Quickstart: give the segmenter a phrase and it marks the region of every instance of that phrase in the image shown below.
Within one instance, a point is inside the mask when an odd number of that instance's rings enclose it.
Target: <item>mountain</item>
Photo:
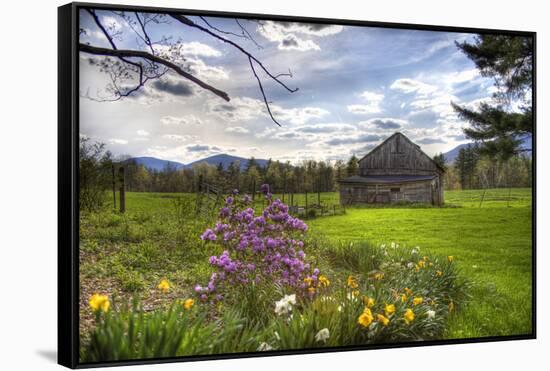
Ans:
[[[467,143],[461,144],[457,146],[451,150],[443,154],[447,163],[450,164],[454,162],[459,153],[460,149],[465,148],[469,146],[474,145],[473,141],[472,143]],[[531,136],[527,136],[522,139],[522,143],[520,144],[520,148],[523,149],[532,149],[532,138]],[[532,152],[524,152],[530,157],[531,153]]]
[[[191,168],[193,165],[205,162],[213,166],[217,166],[221,163],[224,169],[229,169],[228,168],[232,162],[239,161],[241,170],[242,171],[246,170],[248,163],[248,159],[236,156],[229,155],[225,154],[220,154],[198,160],[186,165],[186,168]],[[268,160],[262,159],[256,159],[256,161],[260,167],[266,167]]]
[[[142,165],[147,168],[153,170],[161,171],[169,166],[178,170],[184,168],[185,164],[179,162],[164,160],[152,157],[135,157],[127,160],[126,159],[126,163],[132,161],[139,165]]]
[[[154,157],[134,157],[125,161],[128,162],[132,161],[139,165],[142,165],[151,170],[161,171],[165,169],[169,166],[175,169],[192,168],[193,165],[205,162],[216,167],[221,163],[224,169],[228,169],[231,163],[239,160],[241,171],[246,170],[248,163],[248,159],[236,156],[224,154],[219,154],[192,162],[188,164],[184,164],[179,162],[159,159]],[[262,159],[255,159],[260,167],[266,167],[268,160]]]

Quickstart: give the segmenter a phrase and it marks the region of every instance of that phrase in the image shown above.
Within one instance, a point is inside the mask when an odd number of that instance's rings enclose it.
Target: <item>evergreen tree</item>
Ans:
[[[358,160],[356,156],[354,154],[349,160],[347,163],[346,172],[348,177],[353,176],[358,174],[359,168]]]
[[[445,157],[443,153],[440,153],[433,156],[434,163],[435,162],[442,168],[446,170],[447,168],[446,161]]]
[[[464,130],[465,136],[483,144],[479,151],[494,158],[505,160],[523,151],[520,147],[521,138],[532,134],[533,129],[532,104],[531,94],[532,90],[533,46],[533,37],[526,37],[502,35],[478,35],[473,42],[465,42],[456,44],[476,65],[482,76],[494,78],[497,91],[494,95],[495,104],[481,104],[477,110],[451,103],[453,107],[460,117],[470,123],[471,127]],[[513,112],[510,107],[514,102],[522,104],[520,112]]]

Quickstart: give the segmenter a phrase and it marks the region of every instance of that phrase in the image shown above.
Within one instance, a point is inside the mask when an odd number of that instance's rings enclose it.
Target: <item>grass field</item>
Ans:
[[[532,250],[531,225],[531,189],[515,189],[509,194],[509,190],[487,190],[481,208],[480,203],[483,192],[479,190],[465,191],[449,191],[445,192],[446,208],[347,208],[346,215],[314,219],[309,222],[312,231],[323,234],[332,239],[341,240],[367,240],[377,243],[387,243],[392,241],[412,247],[420,246],[422,251],[454,256],[463,273],[474,283],[471,304],[453,319],[447,336],[451,338],[464,337],[478,337],[529,333],[531,329],[531,266]]]
[[[454,255],[461,272],[473,282],[471,304],[453,316],[446,336],[450,338],[521,334],[531,332],[531,204],[530,189],[487,190],[480,208],[482,191],[446,191],[446,207],[438,208],[416,205],[403,205],[395,207],[360,207],[346,208],[346,215],[325,217],[307,220],[311,235],[337,242],[366,240],[377,244],[393,242],[441,255]],[[127,212],[123,215],[107,210],[103,212],[80,216],[80,236],[81,330],[88,328],[92,319],[86,303],[92,292],[108,292],[115,297],[127,297],[138,293],[146,308],[155,308],[176,298],[186,297],[196,283],[206,281],[211,272],[207,259],[211,252],[204,250],[198,236],[211,221],[197,219],[194,213],[194,194],[127,193]],[[161,298],[155,295],[157,283],[164,277],[174,283],[174,289]],[[323,193],[320,201],[333,204],[338,198],[337,193]],[[293,203],[301,205],[305,203],[304,195],[295,195]],[[317,203],[317,193],[308,196],[308,203]],[[262,206],[258,199],[256,207]]]

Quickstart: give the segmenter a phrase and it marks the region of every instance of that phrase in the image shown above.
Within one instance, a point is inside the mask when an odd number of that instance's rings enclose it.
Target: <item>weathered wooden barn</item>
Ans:
[[[340,204],[345,205],[364,203],[385,203],[410,202],[429,203],[435,205],[440,205],[444,204],[443,187],[443,175],[445,170],[426,154],[414,143],[402,133],[396,132],[359,160],[359,174],[339,181],[340,197]]]

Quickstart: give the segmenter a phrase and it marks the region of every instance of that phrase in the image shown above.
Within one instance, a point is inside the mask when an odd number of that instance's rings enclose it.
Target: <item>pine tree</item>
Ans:
[[[467,55],[476,65],[482,76],[494,78],[497,91],[492,98],[496,101],[492,104],[482,103],[477,110],[451,103],[454,109],[463,120],[469,121],[472,127],[463,130],[467,137],[483,144],[480,148],[480,152],[494,158],[505,160],[525,150],[520,148],[521,139],[532,134],[533,129],[532,104],[531,94],[532,90],[533,48],[533,37],[528,37],[501,35],[478,35],[473,42],[456,43],[457,47]],[[522,104],[520,112],[513,112],[510,108],[513,102]]]
[[[358,174],[359,166],[357,157],[354,154],[347,163],[346,171],[348,177],[353,176]]]

